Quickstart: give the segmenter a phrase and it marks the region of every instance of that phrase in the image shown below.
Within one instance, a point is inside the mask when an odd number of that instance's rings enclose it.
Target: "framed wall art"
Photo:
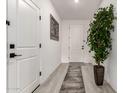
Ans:
[[[56,20],[51,14],[50,17],[50,39],[57,41],[59,41],[59,24]]]

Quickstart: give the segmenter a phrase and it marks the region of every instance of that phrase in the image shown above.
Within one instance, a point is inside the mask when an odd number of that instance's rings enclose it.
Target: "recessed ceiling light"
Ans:
[[[79,1],[80,0],[75,0],[75,3],[78,3]]]

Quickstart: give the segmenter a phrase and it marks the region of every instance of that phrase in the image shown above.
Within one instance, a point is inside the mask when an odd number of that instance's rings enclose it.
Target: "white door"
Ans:
[[[83,62],[83,52],[82,48],[83,42],[83,25],[70,25],[70,44],[69,51],[70,49],[69,54],[70,52],[69,56],[70,62]]]
[[[39,9],[35,6],[31,0],[8,0],[7,5],[7,20],[11,21],[9,26],[7,26],[8,36],[8,93],[31,93],[39,84],[40,77],[39,76],[40,68],[39,49]]]

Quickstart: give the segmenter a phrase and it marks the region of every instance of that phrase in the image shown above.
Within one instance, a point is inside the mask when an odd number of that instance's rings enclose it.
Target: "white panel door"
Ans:
[[[69,46],[70,53],[69,51],[70,55],[69,53],[70,58],[69,56],[70,59],[70,62],[83,62],[83,52],[82,48],[83,42],[83,26],[81,25],[70,25],[70,48]]]
[[[39,48],[39,9],[35,6],[31,0],[8,0],[8,5],[7,18],[10,22],[10,24],[11,25],[7,26],[8,36],[8,93],[31,93],[39,84],[40,76],[39,78],[40,67]],[[15,48],[10,48],[10,47],[11,43],[12,45],[11,47],[15,46],[13,47]],[[11,53],[11,58],[10,56]]]

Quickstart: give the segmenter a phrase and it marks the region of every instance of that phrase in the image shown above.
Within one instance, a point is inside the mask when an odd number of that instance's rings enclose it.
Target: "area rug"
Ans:
[[[83,79],[81,71],[81,67],[79,65],[71,64],[70,63],[68,70],[68,71],[64,80],[62,86],[60,90],[60,93],[85,93],[85,89],[83,81]]]

